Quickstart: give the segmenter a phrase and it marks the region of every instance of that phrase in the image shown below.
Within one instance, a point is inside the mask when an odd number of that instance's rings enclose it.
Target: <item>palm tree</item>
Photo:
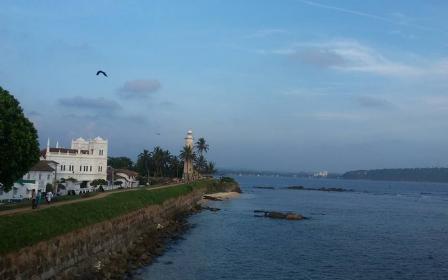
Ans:
[[[202,137],[198,139],[198,140],[195,144],[195,146],[197,150],[200,154],[201,156],[209,150],[209,146],[206,142],[206,140]]]
[[[203,155],[201,155],[195,159],[195,165],[196,169],[202,173],[204,173],[206,171],[207,165],[207,161]]]
[[[146,173],[147,183],[148,184],[149,184],[150,170],[149,165],[150,167],[151,155],[148,150],[144,149],[144,151],[143,152],[139,154],[138,159],[139,162]]]
[[[153,174],[157,177],[158,175],[159,177],[162,176],[162,169],[164,157],[164,151],[158,146],[156,146],[153,151],[152,153],[155,166],[155,174]]]
[[[185,145],[181,151],[179,157],[183,160],[186,165],[186,168],[188,171],[191,166],[189,166],[192,161],[196,158],[194,151],[191,146]],[[189,178],[186,179],[189,180]]]
[[[217,170],[215,168],[215,163],[213,162],[209,162],[207,166],[206,167],[206,173],[208,174],[212,174],[216,173]]]

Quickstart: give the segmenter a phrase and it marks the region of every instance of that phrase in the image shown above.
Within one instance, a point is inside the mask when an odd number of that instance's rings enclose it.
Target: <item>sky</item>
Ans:
[[[109,154],[113,156],[127,156],[135,160],[139,152],[158,145],[177,154],[183,146],[186,131],[192,128],[195,138],[204,137],[211,146],[207,158],[216,162],[218,168],[237,168],[282,171],[310,171],[325,170],[336,172],[359,169],[448,166],[448,2],[443,0],[363,1],[291,0],[93,1],[38,1],[2,0],[0,4],[0,86],[14,94],[38,131],[40,144],[44,147],[49,137],[53,146],[57,140],[61,146],[69,147],[71,139],[79,137],[90,138],[100,136],[109,140]],[[109,78],[95,75],[97,70],[104,70]]]

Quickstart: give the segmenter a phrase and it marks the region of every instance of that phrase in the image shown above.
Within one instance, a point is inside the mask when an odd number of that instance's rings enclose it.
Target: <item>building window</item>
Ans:
[[[79,171],[81,172],[82,170],[82,166],[80,165]]]
[[[28,172],[27,176],[27,179],[30,179],[30,174]]]
[[[50,180],[50,174],[47,175],[47,180]]]
[[[41,175],[43,174],[39,173],[39,180],[41,180]]]
[[[91,153],[93,156],[93,151],[95,150],[91,149]]]
[[[92,166],[90,166],[90,172],[92,172]]]
[[[99,155],[103,155],[104,154],[103,150],[99,150]]]

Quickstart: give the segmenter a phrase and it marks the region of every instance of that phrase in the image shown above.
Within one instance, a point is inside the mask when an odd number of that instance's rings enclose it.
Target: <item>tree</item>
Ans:
[[[107,185],[107,181],[103,179],[97,179],[93,180],[91,183],[90,181],[90,185],[96,188],[96,187],[100,186]]]
[[[198,140],[195,144],[195,146],[197,150],[201,156],[209,150],[209,145],[208,145],[203,137],[202,137],[198,139]]]
[[[47,183],[46,186],[46,192],[53,192],[53,185],[49,183]]]
[[[196,158],[194,151],[191,146],[185,145],[181,151],[179,157],[183,160],[185,165],[186,165],[187,169],[187,171],[190,167],[191,162]]]
[[[24,115],[18,101],[7,91],[0,87],[0,153],[1,157],[0,162],[0,181],[3,185],[4,191],[9,191],[12,187],[15,181],[19,179],[28,172],[33,165],[38,162],[40,153],[39,148],[37,132],[32,123]]]
[[[158,146],[156,146],[153,151],[152,154],[153,159],[155,167],[155,171],[154,175],[155,177],[159,177],[163,176],[163,168],[165,160],[165,153],[163,149],[162,149]]]
[[[195,159],[195,166],[197,170],[201,173],[205,173],[207,166],[207,161],[203,155],[201,155]]]
[[[126,157],[108,157],[108,165],[115,169],[128,169],[132,170],[134,168],[134,164],[132,160],[130,158]]]
[[[206,167],[206,173],[209,174],[213,174],[217,172],[216,168],[215,167],[215,163],[213,162],[209,162]]]
[[[149,151],[145,149],[142,153],[139,154],[137,163],[137,167],[140,174],[146,174],[147,184],[149,184],[150,170],[150,164],[152,160],[152,159],[151,155]]]
[[[183,169],[183,164],[179,159],[177,156],[171,156],[169,160],[169,176],[179,178],[180,176],[178,175],[180,175],[179,171]]]

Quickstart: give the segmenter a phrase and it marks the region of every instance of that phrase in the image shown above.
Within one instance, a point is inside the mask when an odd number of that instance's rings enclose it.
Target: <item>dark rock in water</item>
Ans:
[[[333,192],[341,192],[352,191],[354,190],[349,190],[341,188],[337,188],[333,187],[327,188],[321,187],[323,188],[316,189],[320,191]]]
[[[287,215],[286,213],[279,212],[273,211],[271,212],[266,212],[265,215],[267,217],[277,219],[286,219]]]
[[[334,187],[325,188],[327,187],[315,188],[309,188],[302,186],[290,186],[286,188],[288,189],[295,190],[309,190],[316,191],[335,192],[351,192],[355,191],[351,189],[338,188]]]
[[[287,189],[299,190],[303,190],[306,188],[303,186],[288,186]]]
[[[265,217],[275,219],[297,220],[302,220],[307,218],[299,214],[291,212],[284,212],[272,211],[258,210],[254,210],[254,213],[263,213],[263,215],[253,215],[256,217]]]
[[[255,186],[252,188],[259,189],[276,189],[274,187],[270,186]]]
[[[204,195],[203,198],[208,200],[217,201],[222,201],[222,199],[207,195]]]
[[[205,206],[203,206],[202,209],[204,210],[208,210],[214,212],[220,211],[222,209],[218,208],[211,207]]]
[[[289,213],[291,214],[287,214],[286,217],[287,220],[301,220],[305,218],[302,215],[294,213]]]

